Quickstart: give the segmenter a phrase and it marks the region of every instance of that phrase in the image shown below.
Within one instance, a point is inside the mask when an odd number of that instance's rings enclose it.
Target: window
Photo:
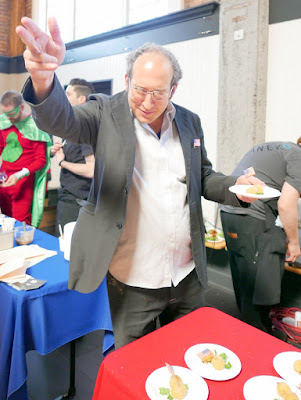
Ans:
[[[47,20],[49,16],[55,16],[58,21],[60,28],[62,37],[65,43],[117,29],[130,24],[135,24],[147,20],[162,16],[181,9],[182,0],[113,0],[109,1],[105,0],[33,0],[33,16],[39,23],[42,29],[47,27]]]
[[[168,1],[156,0],[143,0],[145,1],[137,0],[132,0],[129,2],[128,23],[131,24],[135,24],[140,22],[158,17],[164,15],[168,14]]]
[[[45,22],[47,25],[47,19],[51,16],[55,16],[58,22],[63,40],[66,43],[74,40],[74,0],[47,0],[46,7],[46,15]]]
[[[115,0],[111,1],[97,0],[96,1],[90,0],[76,0],[75,33],[75,40],[109,31],[119,28],[125,25],[125,0]]]

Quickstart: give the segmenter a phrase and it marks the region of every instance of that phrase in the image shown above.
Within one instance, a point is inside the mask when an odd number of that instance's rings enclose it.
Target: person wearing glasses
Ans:
[[[164,47],[154,44],[146,44],[127,55],[127,68],[125,78],[125,91],[112,96],[94,95],[84,105],[72,109],[55,74],[56,69],[64,59],[65,47],[60,37],[58,24],[54,18],[49,19],[50,36],[40,30],[32,20],[25,17],[16,30],[27,47],[24,56],[26,67],[31,75],[23,89],[24,98],[31,105],[33,114],[39,126],[76,143],[87,143],[92,146],[95,156],[95,171],[88,200],[81,208],[72,239],[69,282],[69,288],[85,293],[94,291],[107,275],[107,281],[116,349],[156,329],[156,321],[167,309],[169,318],[165,322],[176,319],[204,305],[203,290],[207,283],[206,262],[201,196],[217,202],[239,206],[254,200],[244,197],[238,198],[228,190],[230,185],[262,182],[253,177],[230,177],[214,171],[206,153],[203,133],[199,117],[188,110],[171,102],[183,73],[175,56]]]
[[[3,114],[0,115],[0,166],[4,177],[1,181],[0,186],[0,204],[1,212],[20,221],[24,221],[28,224],[38,227],[42,217],[44,205],[47,172],[50,166],[50,152],[51,140],[48,134],[38,129],[31,115],[25,111],[23,99],[20,93],[10,90],[2,94],[0,101],[0,107]]]

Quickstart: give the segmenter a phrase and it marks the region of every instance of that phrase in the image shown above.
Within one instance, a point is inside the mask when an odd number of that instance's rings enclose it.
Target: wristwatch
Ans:
[[[61,163],[66,160],[63,160],[65,159],[61,160],[58,164],[62,169]]]

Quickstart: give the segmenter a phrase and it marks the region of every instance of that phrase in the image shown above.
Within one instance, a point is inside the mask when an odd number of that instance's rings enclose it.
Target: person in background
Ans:
[[[15,29],[27,47],[24,56],[26,67],[31,75],[23,90],[24,97],[29,103],[40,126],[51,130],[56,135],[78,143],[92,144],[95,156],[95,171],[88,200],[81,209],[72,237],[69,283],[69,288],[86,293],[95,290],[102,282],[106,275],[116,349],[156,329],[156,320],[166,309],[170,310],[170,322],[204,305],[203,290],[207,283],[206,258],[201,197],[221,203],[248,206],[239,200],[254,201],[246,196],[236,196],[228,190],[231,185],[262,182],[254,177],[230,177],[214,171],[206,153],[203,133],[199,117],[190,111],[171,102],[182,75],[181,67],[173,53],[161,46],[154,44],[146,44],[128,55],[125,79],[125,91],[110,97],[103,95],[90,96],[89,101],[80,107],[71,107],[54,72],[64,59],[65,50],[56,20],[52,18],[48,21],[50,36],[43,32],[31,19],[24,17],[21,25]]]
[[[270,309],[275,305],[280,303],[281,283],[285,261],[294,263],[300,254],[298,227],[298,202],[301,191],[301,150],[299,145],[291,142],[267,142],[255,146],[245,155],[232,173],[233,177],[251,167],[255,170],[256,176],[269,186],[282,192],[279,198],[263,199],[255,202],[247,209],[237,208],[225,205],[221,206],[221,219],[228,252],[236,300],[244,321],[254,325],[261,329],[271,333],[271,323],[269,317]],[[282,224],[275,225],[278,215]]]
[[[57,140],[51,148],[51,156],[55,155],[57,162],[61,169],[60,176],[60,183],[61,187],[58,190],[58,200],[56,222],[56,236],[59,236],[59,224],[63,228],[65,224],[77,220],[80,207],[79,200],[86,200],[89,194],[91,182],[94,174],[95,159],[93,153],[92,146],[85,144],[76,144],[66,140],[62,142]],[[93,85],[83,79],[76,78],[71,80],[66,89],[66,94],[69,101],[72,106],[77,106],[83,104],[88,100],[88,96],[94,92]]]
[[[25,111],[23,99],[20,93],[10,90],[2,94],[0,101],[0,106],[3,113],[0,117],[0,141],[1,169],[7,175],[7,179],[0,184],[0,206],[3,213],[16,219],[38,227],[42,217],[44,205],[46,182],[46,176],[50,166],[50,152],[51,140],[48,134],[38,129],[31,115]]]

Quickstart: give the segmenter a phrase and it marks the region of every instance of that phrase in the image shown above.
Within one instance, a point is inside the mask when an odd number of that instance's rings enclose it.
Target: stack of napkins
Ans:
[[[26,274],[26,269],[47,258],[56,255],[58,252],[45,249],[37,245],[25,245],[2,251],[0,253],[0,281],[5,282],[18,290],[31,290],[42,286],[47,281],[38,280]]]

